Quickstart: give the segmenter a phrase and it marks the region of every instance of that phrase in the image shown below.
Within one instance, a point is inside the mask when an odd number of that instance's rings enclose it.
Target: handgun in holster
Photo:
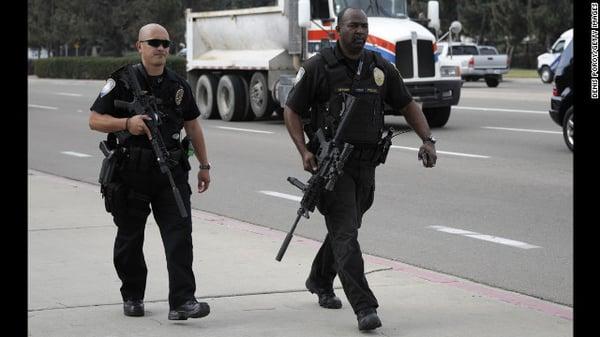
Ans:
[[[99,183],[103,189],[108,183],[112,182],[114,175],[115,168],[117,164],[117,154],[116,149],[110,149],[108,144],[106,140],[100,141],[99,148],[103,153],[105,157],[102,162],[102,164],[99,176]]]
[[[307,137],[308,141],[306,145],[307,149],[312,153],[315,154],[319,147],[319,142],[317,138],[316,137],[316,131],[311,121],[309,120],[303,122],[303,130],[305,133]]]
[[[379,140],[377,147],[377,151],[378,155],[376,156],[375,163],[376,165],[383,164],[385,163],[390,147],[391,147],[394,130],[393,128],[389,128],[385,136]]]

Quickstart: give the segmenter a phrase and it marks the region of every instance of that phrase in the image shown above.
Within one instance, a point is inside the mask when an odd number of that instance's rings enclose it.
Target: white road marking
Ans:
[[[81,94],[71,93],[57,92],[54,94],[65,96],[80,97],[84,95]]]
[[[562,132],[556,131],[539,130],[533,129],[528,129],[512,128],[496,127],[491,127],[487,126],[481,128],[488,129],[502,130],[511,131],[526,132],[539,133],[558,134],[562,134]]]
[[[35,108],[45,109],[56,110],[59,108],[55,107],[45,106],[39,105],[29,104],[28,107]]]
[[[265,194],[271,196],[282,198],[295,201],[301,201],[302,197],[297,196],[278,192],[270,191],[257,191],[260,193]]]
[[[467,157],[478,158],[482,158],[487,159],[492,157],[489,156],[480,155],[463,153],[445,151],[441,151],[437,150],[436,153],[439,154],[445,154],[450,155]],[[392,145],[391,148],[403,149],[407,150],[416,151],[420,150],[417,148],[407,147]]]
[[[472,110],[486,111],[507,112],[529,113],[540,114],[548,114],[548,111],[537,111],[531,110],[509,109],[490,108],[478,107],[471,107],[459,106],[455,106],[451,108],[453,109]]]
[[[275,132],[257,130],[251,129],[238,128],[221,126],[216,126],[216,128],[224,129],[227,130],[240,131],[257,133],[272,134]]]
[[[63,151],[60,153],[67,155],[79,157],[91,157],[91,155],[70,151]]]
[[[541,248],[543,247],[533,245],[523,242],[490,235],[487,235],[465,230],[443,226],[427,226],[430,228],[443,232],[460,235],[477,239],[496,243],[511,246],[518,248],[525,249]]]

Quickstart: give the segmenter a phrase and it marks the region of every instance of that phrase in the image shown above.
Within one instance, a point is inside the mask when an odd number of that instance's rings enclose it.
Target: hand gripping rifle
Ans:
[[[320,128],[315,134],[320,144],[317,156],[318,170],[311,177],[306,184],[293,177],[288,177],[287,180],[293,185],[303,191],[303,196],[300,202],[300,206],[297,212],[297,216],[291,228],[283,242],[276,257],[277,262],[281,260],[291,240],[296,227],[301,217],[309,218],[309,212],[313,212],[321,194],[323,188],[328,191],[332,191],[339,176],[343,175],[343,167],[353,149],[353,145],[346,143],[341,144],[342,132],[348,123],[350,114],[352,113],[355,100],[354,96],[345,94],[344,99],[344,105],[341,114],[342,118],[334,136],[330,141],[326,141],[323,128]]]
[[[172,161],[170,154],[166,148],[161,134],[158,127],[161,123],[159,116],[164,115],[157,109],[157,99],[146,91],[142,91],[136,76],[134,67],[130,64],[127,64],[123,77],[133,94],[133,101],[129,102],[118,100],[114,101],[115,107],[125,109],[137,115],[144,115],[151,118],[143,120],[150,131],[152,137],[151,142],[152,148],[161,172],[167,175],[179,210],[182,217],[188,216],[179,191],[175,184],[168,164]],[[128,131],[123,131],[127,137],[131,135]]]

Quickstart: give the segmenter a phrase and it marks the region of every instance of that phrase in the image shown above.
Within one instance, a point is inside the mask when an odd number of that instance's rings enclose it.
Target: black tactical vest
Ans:
[[[327,103],[318,106],[318,125],[325,126],[335,131],[339,123],[343,102],[343,93],[348,93],[356,97],[353,113],[350,117],[349,123],[343,134],[343,141],[357,145],[374,145],[380,140],[384,124],[384,103],[383,98],[385,94],[385,81],[384,69],[381,62],[387,62],[372,52],[364,49],[362,63],[361,76],[357,76],[349,67],[338,61],[333,52],[333,48],[324,48],[319,52],[326,62],[325,69],[329,90],[329,99]]]
[[[159,129],[167,149],[180,148],[180,132],[184,125],[183,114],[183,101],[184,89],[170,69],[165,68],[165,73],[159,86],[151,82],[151,80],[141,64],[136,64],[134,67],[138,81],[142,90],[146,90],[156,98],[158,110],[163,114],[159,117],[161,122]],[[125,145],[128,146],[149,148],[150,143],[146,135],[129,137]],[[129,91],[123,100],[132,101],[133,95]],[[133,116],[133,113],[124,111],[124,115]],[[115,74],[115,78],[120,78],[119,69]]]

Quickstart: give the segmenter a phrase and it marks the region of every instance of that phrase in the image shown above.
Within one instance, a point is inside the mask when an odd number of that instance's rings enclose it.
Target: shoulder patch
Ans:
[[[115,81],[111,78],[109,78],[106,82],[106,83],[101,90],[100,95],[100,97],[102,97],[109,93],[116,85]]]
[[[302,67],[299,69],[294,82],[294,85],[300,81],[303,77],[305,73],[305,69]]]

